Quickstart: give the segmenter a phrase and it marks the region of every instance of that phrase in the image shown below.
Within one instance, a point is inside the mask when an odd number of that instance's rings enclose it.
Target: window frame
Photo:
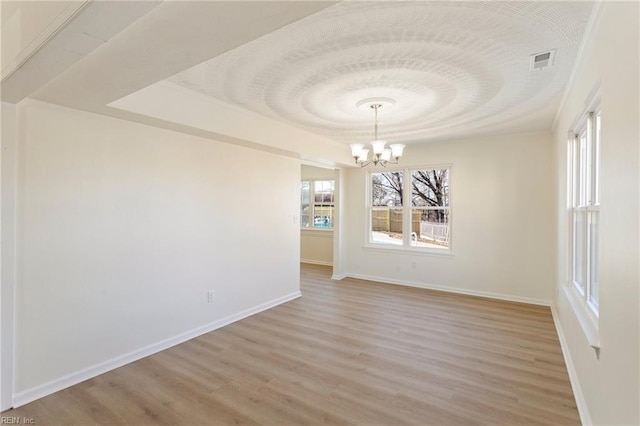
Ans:
[[[301,179],[300,194],[300,230],[310,231],[309,230],[326,232],[327,231],[333,231],[335,222],[335,207],[336,203],[335,194],[335,179],[325,178],[311,178],[307,179]],[[318,204],[315,200],[315,182],[331,182],[332,186],[333,186],[331,194],[332,201],[329,203],[319,202]],[[315,211],[318,205],[323,206],[329,206],[333,209],[331,217],[331,226],[315,226],[314,222],[315,218]],[[309,186],[309,191],[308,214],[307,213],[309,226],[303,226],[303,220],[302,207],[308,203],[303,203],[302,196],[302,186],[304,182],[307,182]]]
[[[602,138],[602,128],[601,124],[602,111],[599,96],[595,95],[584,112],[580,116],[568,132],[567,145],[567,251],[566,280],[564,291],[589,342],[598,355],[600,346],[599,331],[599,283],[597,277],[599,241],[593,239],[594,235],[599,239],[600,209],[600,157]],[[578,229],[576,223],[577,215],[583,215],[584,224],[581,230],[582,244],[579,248],[581,259],[577,265],[578,253],[576,243]],[[581,284],[576,278],[579,270],[585,284]],[[583,146],[582,139],[583,135],[585,141]],[[596,272],[594,277],[594,264]]]
[[[410,252],[414,254],[453,256],[452,238],[453,232],[453,217],[452,164],[436,164],[434,165],[380,168],[369,170],[366,175],[365,208],[366,215],[365,226],[365,237],[364,248],[374,250],[397,252]],[[447,181],[448,187],[448,207],[443,209],[448,210],[448,246],[441,248],[420,247],[411,245],[411,239],[412,213],[414,209],[427,210],[440,210],[444,208],[430,208],[412,205],[412,187],[413,171],[428,171],[446,168],[448,175]],[[388,207],[388,209],[400,209],[403,214],[403,233],[402,244],[388,244],[372,241],[372,213],[374,209],[385,208],[372,206],[372,175],[378,173],[390,173],[393,172],[403,172],[403,202],[401,207]]]
[[[568,162],[569,168],[567,175],[572,180],[568,187],[570,191],[569,222],[570,243],[569,252],[569,280],[593,315],[598,319],[599,313],[598,297],[593,297],[595,279],[597,288],[597,277],[592,277],[593,255],[594,248],[592,243],[594,218],[595,223],[599,223],[600,202],[599,197],[599,166],[600,136],[598,132],[598,117],[602,117],[599,102],[592,106],[576,124],[570,133],[569,140],[571,157]],[[577,230],[576,221],[578,215],[582,215],[584,219],[581,247],[576,247]],[[578,258],[577,249],[581,251],[581,264],[576,263]],[[583,282],[579,282],[576,277],[577,273],[582,273]]]

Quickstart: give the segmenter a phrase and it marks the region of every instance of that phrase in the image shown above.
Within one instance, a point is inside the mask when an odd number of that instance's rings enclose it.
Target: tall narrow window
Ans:
[[[334,215],[334,180],[306,180],[301,182],[301,228],[332,228]]]
[[[320,180],[318,181],[314,181],[313,190],[314,197],[313,210],[313,215],[314,219],[313,224],[314,227],[320,227],[329,228],[333,227],[334,205],[334,180]]]
[[[599,212],[600,208],[599,189],[599,171],[600,143],[601,135],[600,126],[601,116],[600,111],[596,111],[592,118],[592,124],[594,133],[593,142],[591,164],[591,177],[592,187],[591,194],[592,200],[588,209],[589,213],[589,229],[588,233],[589,237],[589,269],[590,285],[588,294],[589,302],[597,312],[599,307],[598,286],[598,262],[599,240]]]
[[[599,231],[599,166],[601,114],[599,110],[587,114],[586,119],[579,122],[573,137],[570,141],[572,159],[568,177],[572,180],[571,189],[572,193],[570,198],[572,202],[571,214],[572,218],[571,275],[574,286],[579,292],[590,309],[597,315],[599,302],[598,293],[598,261]]]
[[[309,218],[311,214],[310,209],[310,181],[302,181],[301,186],[301,218],[300,222],[302,228],[307,228],[310,224]]]
[[[400,171],[389,172],[373,173],[370,175],[371,181],[371,202],[370,206],[371,242],[382,244],[403,245],[403,180],[404,174]]]
[[[449,169],[416,170],[412,172],[412,222],[411,245],[419,247],[440,248],[449,247]]]

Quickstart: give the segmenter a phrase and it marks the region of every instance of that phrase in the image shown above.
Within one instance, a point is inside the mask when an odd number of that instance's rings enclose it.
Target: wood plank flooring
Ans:
[[[34,419],[37,425],[75,424],[127,425],[312,425],[319,424],[346,425],[572,425],[581,424],[549,308],[348,279],[337,282],[330,280],[330,267],[302,265],[302,289],[303,297],[246,319],[3,414]]]

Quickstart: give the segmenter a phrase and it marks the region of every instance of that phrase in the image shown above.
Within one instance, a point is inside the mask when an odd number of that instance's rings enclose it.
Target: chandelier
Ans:
[[[402,155],[405,145],[401,144],[390,144],[388,149],[386,146],[386,141],[378,139],[378,111],[384,104],[377,102],[373,102],[368,106],[373,109],[375,114],[374,125],[374,139],[371,143],[372,159],[367,158],[371,150],[364,148],[364,144],[358,143],[350,145],[352,154],[357,165],[364,167],[372,164],[376,166],[379,164],[384,167],[388,164],[398,164],[398,161]]]

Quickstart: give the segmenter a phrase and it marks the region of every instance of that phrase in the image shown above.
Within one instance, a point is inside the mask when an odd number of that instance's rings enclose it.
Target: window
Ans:
[[[334,180],[306,180],[301,182],[301,228],[333,228],[334,204]]]
[[[403,186],[404,172],[382,172],[382,173],[371,173],[371,212],[370,216],[371,230],[371,242],[385,244],[403,245],[404,224],[403,221]]]
[[[597,316],[599,303],[598,292],[598,261],[599,231],[599,165],[601,114],[599,108],[587,114],[585,118],[577,123],[576,131],[570,132],[569,145],[569,158],[568,177],[569,185],[571,245],[569,249],[570,253],[570,273],[571,281],[585,303]]]
[[[412,241],[418,247],[445,248],[449,247],[449,169],[432,169],[430,170],[416,170],[412,172]]]
[[[375,244],[440,251],[449,249],[450,241],[450,212],[449,189],[450,167],[429,168],[418,168],[384,172],[374,172],[369,174],[369,243]],[[410,184],[404,185],[408,178]]]

